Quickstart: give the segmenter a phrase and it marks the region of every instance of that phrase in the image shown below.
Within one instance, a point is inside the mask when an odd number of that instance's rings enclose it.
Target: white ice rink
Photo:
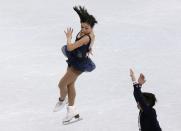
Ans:
[[[147,81],[142,91],[152,92],[156,94],[158,101],[155,107],[157,111],[159,121],[163,131],[181,131],[181,64],[181,1],[177,0],[76,0],[0,0],[0,131],[138,131],[138,111],[133,96],[133,91],[132,84],[129,77],[129,68],[133,68],[138,76],[140,72],[144,73]],[[65,109],[56,113],[52,112],[53,108],[56,103],[59,96],[58,83],[65,72],[67,66],[63,55],[60,48],[66,43],[64,31],[69,26],[74,28],[74,40],[76,33],[80,31],[79,17],[71,8],[76,5],[84,5],[88,10],[92,14],[97,18],[99,24],[95,25],[95,29],[96,39],[94,47],[94,55],[91,57],[97,66],[96,70],[90,73],[85,73],[80,76],[76,84],[77,94],[76,105],[77,109],[84,120],[64,127],[61,122],[66,113]]]

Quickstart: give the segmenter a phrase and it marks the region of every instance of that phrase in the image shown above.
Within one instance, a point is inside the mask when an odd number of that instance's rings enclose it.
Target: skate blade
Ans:
[[[76,117],[72,118],[72,119],[68,121],[63,121],[63,123],[62,121],[63,125],[67,125],[75,123],[84,119],[80,117],[78,118],[74,118]]]

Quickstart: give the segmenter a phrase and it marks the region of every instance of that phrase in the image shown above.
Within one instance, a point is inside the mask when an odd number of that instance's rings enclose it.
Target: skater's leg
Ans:
[[[81,73],[82,72],[78,71],[71,67],[68,67],[68,68],[66,73],[60,81],[58,85],[60,89],[60,100],[64,100],[66,96],[68,91],[66,90],[68,90],[67,87],[69,85],[72,83],[74,83],[77,78]]]
[[[69,85],[68,86],[68,100],[69,106],[73,106],[74,104],[75,99],[76,95],[75,84],[75,82],[74,82]]]
[[[72,80],[71,78],[72,82],[73,83],[71,83],[67,86],[68,88],[67,87],[68,91],[68,100],[69,106],[73,106],[74,104],[75,99],[76,95],[75,84],[76,80],[81,73],[81,72],[76,70],[73,68],[71,68],[73,75],[72,76]]]
[[[67,79],[68,72],[66,72],[66,73],[62,79],[60,81],[58,85],[58,86],[60,90],[60,100],[64,100],[67,94],[67,82],[66,77]]]
[[[66,98],[67,92],[67,87],[69,80],[70,75],[71,77],[71,72],[69,68],[68,67],[67,71],[60,81],[58,85],[60,90],[60,94],[59,101],[57,102],[53,111],[55,112],[59,111],[66,105],[67,101],[65,98]]]
[[[58,86],[60,90],[60,100],[64,100],[67,94],[67,87],[69,79],[70,76],[71,78],[71,71],[69,67],[68,66],[67,71],[60,81],[58,85]]]
[[[67,107],[67,114],[65,118],[64,117],[63,122],[66,122],[72,120],[72,118],[77,117],[75,118],[79,118],[79,115],[75,108],[74,103],[76,95],[75,86],[75,82],[78,77],[81,73],[81,72],[76,70],[73,68],[70,69],[71,74],[70,72],[71,76],[70,75],[69,79],[70,84],[69,82],[67,86],[68,97],[68,101],[69,105]]]

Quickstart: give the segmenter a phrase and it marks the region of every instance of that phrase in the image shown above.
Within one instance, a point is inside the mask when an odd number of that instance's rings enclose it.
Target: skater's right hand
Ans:
[[[67,28],[67,31],[64,31],[67,38],[67,40],[71,40],[72,36],[73,30],[72,28]]]
[[[130,76],[133,82],[137,81],[136,80],[136,78],[133,70],[131,68],[130,70]]]

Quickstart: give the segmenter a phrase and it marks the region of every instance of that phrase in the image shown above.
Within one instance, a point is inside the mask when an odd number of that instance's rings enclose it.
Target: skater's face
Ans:
[[[91,27],[88,23],[81,23],[81,33],[86,34],[88,34],[92,32],[92,28]]]

